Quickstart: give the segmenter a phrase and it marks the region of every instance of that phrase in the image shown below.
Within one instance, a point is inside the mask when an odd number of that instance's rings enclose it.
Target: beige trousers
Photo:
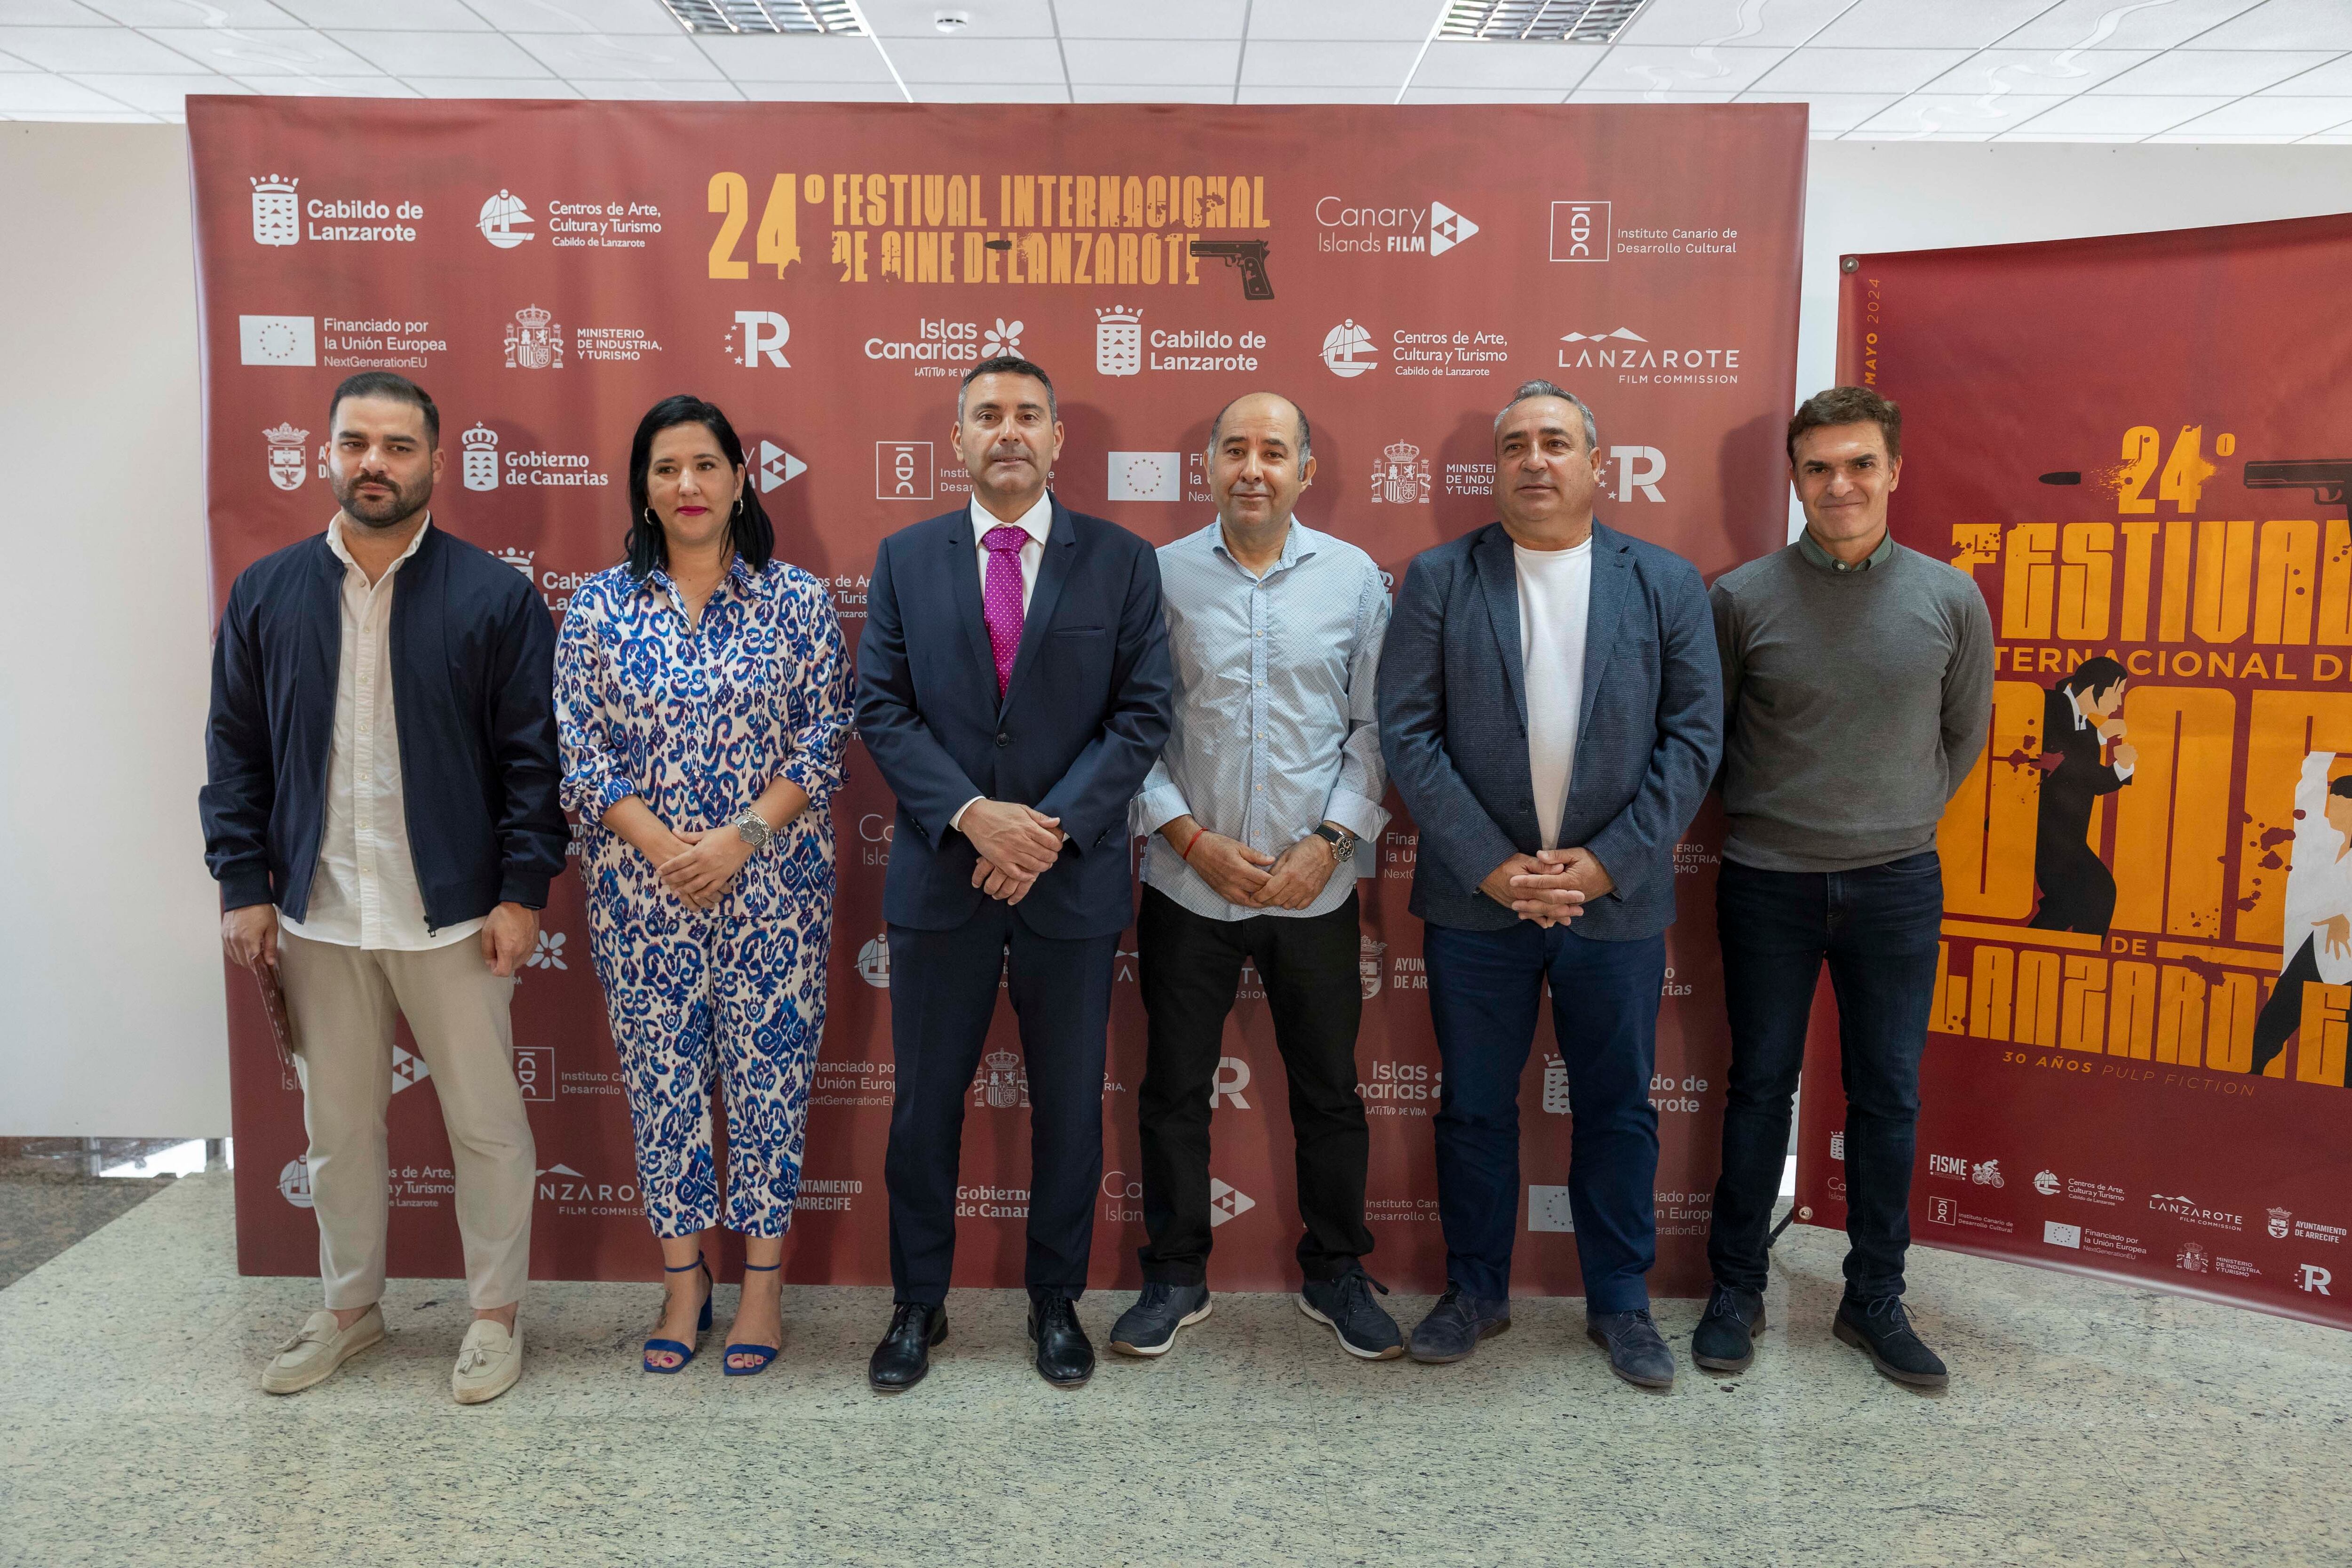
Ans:
[[[386,1110],[392,1093],[394,1015],[406,1017],[439,1100],[454,1159],[456,1216],[463,1244],[469,1302],[479,1310],[520,1301],[527,1280],[535,1167],[535,1144],[512,1067],[509,1006],[515,981],[491,975],[474,938],[420,952],[364,950],[280,932],[280,973],[298,1035],[313,1210],[319,1227],[326,1307],[358,1309],[379,1300],[384,1283],[388,1210]]]

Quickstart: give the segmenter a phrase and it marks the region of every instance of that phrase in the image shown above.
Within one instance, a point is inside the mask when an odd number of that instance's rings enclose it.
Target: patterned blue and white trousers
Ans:
[[[656,1236],[691,1236],[719,1222],[722,1205],[713,1147],[712,1091],[723,1085],[729,1132],[723,1224],[744,1236],[774,1237],[788,1231],[799,1185],[808,1100],[822,1036],[834,881],[828,812],[810,811],[788,826],[767,849],[752,858],[712,909],[692,910],[661,885],[643,855],[599,825],[583,827],[580,865],[587,883],[592,959],[603,987],[631,1112],[640,1190]]]

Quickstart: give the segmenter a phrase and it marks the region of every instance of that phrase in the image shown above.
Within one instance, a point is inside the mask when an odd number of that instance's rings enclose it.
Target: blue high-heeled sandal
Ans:
[[[697,1325],[697,1342],[692,1346],[669,1339],[648,1339],[643,1345],[643,1370],[649,1373],[673,1374],[682,1371],[697,1355],[701,1333],[709,1331],[712,1323],[712,1297],[715,1292],[715,1281],[711,1280],[703,1257],[698,1253],[695,1264],[664,1268],[667,1274],[700,1268],[706,1275],[706,1293]],[[650,1359],[657,1350],[677,1353],[681,1358],[676,1365],[657,1365]]]
[[[762,1373],[780,1352],[780,1346],[731,1343],[725,1347],[722,1366],[724,1376],[750,1376]],[[738,1354],[759,1356],[756,1364],[740,1367],[732,1363]],[[761,1272],[775,1271],[781,1268],[781,1262],[777,1265],[762,1266],[744,1265],[744,1272]]]

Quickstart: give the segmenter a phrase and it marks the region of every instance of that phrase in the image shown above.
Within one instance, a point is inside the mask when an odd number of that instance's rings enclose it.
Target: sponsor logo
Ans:
[[[1182,500],[1184,468],[1183,455],[1176,452],[1110,452],[1108,458],[1107,500],[1114,500],[1177,502]]]
[[[309,316],[239,315],[240,363],[246,365],[285,366],[314,366],[317,363],[316,319]]]
[[[1368,935],[1360,934],[1360,977],[1363,1000],[1370,1000],[1377,996],[1381,989],[1381,958],[1388,944],[1375,942]]]
[[[1568,1115],[1572,1113],[1571,1081],[1564,1064],[1558,1057],[1547,1055],[1542,1078],[1541,1109],[1547,1114]]]
[[[523,1100],[538,1102],[551,1102],[557,1099],[557,1078],[551,1047],[515,1047],[512,1053],[514,1073]]]
[[[1321,358],[1332,374],[1342,378],[1352,378],[1377,368],[1378,350],[1373,346],[1369,331],[1348,318],[1327,333],[1320,351]]]
[[[268,447],[268,472],[271,482],[281,490],[292,491],[300,488],[307,476],[308,464],[304,447],[309,432],[292,426],[289,422],[263,432]]]
[[[282,1167],[277,1184],[281,1195],[290,1205],[307,1210],[314,1206],[306,1154],[294,1158]]]
[[[551,932],[541,928],[538,932],[534,952],[526,959],[526,967],[562,971],[569,969],[563,952],[567,939],[566,934],[560,931]]]
[[[2206,1208],[2186,1195],[2150,1194],[2147,1204],[2150,1210],[2168,1215],[2190,1224],[2221,1230],[2242,1231],[2244,1227],[2243,1217],[2236,1213]]]
[[[1318,249],[1328,253],[1441,255],[1480,233],[1479,226],[1467,216],[1433,198],[1426,206],[1355,205],[1338,195],[1326,195],[1318,201],[1314,214],[1323,233],[1318,237]]]
[[[977,322],[921,317],[913,338],[894,340],[877,336],[866,339],[864,353],[870,360],[910,363],[917,366],[917,375],[947,375],[950,372],[934,367],[941,365],[969,365],[1001,353],[1018,353],[1019,334],[1024,323],[997,321],[995,331],[987,334],[987,347],[982,347],[982,331]]]
[[[1030,1107],[1031,1102],[1025,1066],[1019,1054],[1001,1048],[984,1055],[973,1086],[973,1106],[1002,1110]]]
[[[1370,1115],[1426,1115],[1423,1106],[1437,1100],[1441,1077],[1439,1070],[1424,1063],[1387,1060],[1373,1060],[1368,1078],[1358,1085],[1358,1094],[1366,1102]]]
[[[1386,447],[1374,466],[1370,479],[1370,500],[1375,503],[1407,504],[1427,503],[1431,500],[1432,483],[1429,460],[1422,456],[1419,447],[1400,440]]]
[[[1549,259],[1556,262],[1607,262],[1612,250],[1612,226],[1610,201],[1574,200],[1551,202]]]
[[[1240,1216],[1256,1206],[1256,1201],[1244,1193],[1213,1176],[1210,1184],[1210,1197],[1213,1211],[1211,1220],[1213,1229]]]
[[[766,310],[737,310],[725,344],[730,359],[747,368],[758,368],[764,363],[772,367],[792,368],[782,351],[790,339],[790,323],[785,316]]]
[[[1617,371],[1616,381],[1622,385],[1738,385],[1740,349],[1733,347],[1654,345],[1640,334],[1623,327],[1590,334],[1575,331],[1562,335],[1556,355],[1558,368],[1589,373],[1605,369]]]
[[[534,221],[526,204],[502,188],[482,204],[476,226],[488,243],[499,249],[510,249],[536,237],[530,229]]]
[[[293,246],[302,237],[298,192],[299,181],[273,174],[264,178],[251,178],[253,238],[260,245],[273,247]]]
[[[1826,1190],[1830,1196],[1843,1201],[1846,1192],[1846,1185],[1843,1177],[1832,1173],[1826,1180]]]
[[[803,1180],[799,1186],[794,1208],[802,1212],[847,1212],[852,1209],[854,1198],[863,1193],[863,1181],[856,1179]]]
[[[1996,1159],[1975,1164],[1971,1172],[1971,1180],[1976,1184],[1999,1188],[2005,1186],[2005,1182]]]
[[[506,485],[541,487],[602,487],[610,484],[610,476],[593,469],[589,455],[520,448],[500,451],[500,436],[480,423],[461,435],[461,479],[466,489],[488,492]]]
[[[1615,468],[1615,499],[1622,503],[1631,502],[1636,490],[1640,491],[1644,500],[1654,503],[1664,503],[1657,483],[1666,471],[1666,458],[1659,449],[1643,446],[1623,446],[1610,447],[1611,462]]]
[[[632,1182],[608,1183],[597,1181],[562,1163],[535,1172],[536,1197],[558,1205],[558,1213],[586,1215],[635,1215],[642,1212],[638,1192]]]
[[[1223,1100],[1244,1111],[1252,1109],[1244,1093],[1251,1080],[1252,1073],[1248,1063],[1241,1058],[1223,1056],[1219,1059],[1210,1089],[1209,1102],[1213,1111]]]
[[[2053,1172],[2045,1169],[2036,1173],[2032,1184],[2036,1192],[2045,1196],[2056,1194],[2060,1189],[2060,1180]]]
[[[552,313],[533,304],[515,313],[515,320],[506,327],[504,343],[506,369],[560,369],[563,367],[562,328],[551,321]]]
[[[2296,1238],[2333,1245],[2340,1244],[2347,1235],[2347,1227],[2306,1220],[2294,1221],[2294,1233]]]
[[[1000,317],[982,342],[981,357],[987,358],[1021,354],[1020,338],[1026,323],[1017,319],[1009,324]]]
[[[2331,1295],[2332,1270],[2320,1266],[2305,1263],[2299,1265],[2297,1288],[2306,1292],[2327,1296]]]
[[[2266,1232],[2271,1237],[2284,1239],[2290,1235],[2292,1215],[2291,1211],[2284,1208],[2272,1208],[2267,1211]]]
[[[1957,1212],[1956,1200],[1948,1197],[1938,1196],[1929,1199],[1929,1218],[1932,1223],[1948,1226],[1957,1225]]]
[[[1532,1233],[1572,1234],[1575,1228],[1567,1185],[1529,1184],[1528,1188],[1528,1230]]]
[[[1829,1156],[1832,1161],[1843,1162],[1844,1158],[1844,1136],[1842,1131],[1832,1134],[1830,1139]]]
[[[1025,1218],[1028,1213],[1030,1189],[960,1184],[957,1190],[956,1216],[1000,1219]]]
[[[478,424],[461,437],[461,473],[464,489],[485,491],[499,488],[500,478],[498,458],[499,437],[496,433]]]
[[[1107,1221],[1117,1223],[1139,1221],[1144,1217],[1140,1203],[1143,1194],[1140,1179],[1115,1170],[1105,1173],[1099,1188],[1105,1199],[1103,1216]]]
[[[644,249],[649,242],[645,237],[663,233],[659,205],[643,201],[573,202],[558,197],[546,202],[551,248],[605,247]],[[509,237],[502,241],[490,232],[491,204],[486,203],[483,215],[485,236],[504,249],[531,237],[519,226],[532,222],[525,206],[502,191],[499,196],[513,203],[508,226]]]
[[[2176,1256],[2177,1268],[2185,1271],[2201,1273],[2210,1271],[2210,1258],[2205,1249],[2197,1243],[2189,1242],[2181,1247]]]
[[[496,558],[514,568],[528,581],[536,581],[534,571],[535,552],[509,547],[495,552]]]
[[[1139,374],[1142,367],[1141,311],[1120,306],[1097,309],[1096,366],[1097,374],[1113,378]]]
[[[888,989],[890,975],[889,952],[887,931],[870,939],[860,947],[856,962],[856,972],[865,983],[877,989]]]
[[[1965,1157],[1944,1154],[1930,1154],[1928,1163],[1930,1177],[1965,1182],[1968,1178],[1969,1163]]]
[[[2076,1249],[2080,1249],[2084,1241],[2080,1226],[2047,1220],[2043,1225],[2043,1240],[2045,1244]]]
[[[424,1059],[395,1045],[392,1052],[393,1094],[397,1093],[421,1083],[430,1077],[430,1068]]]
[[[806,471],[808,465],[794,455],[763,438],[760,442],[757,456],[758,478],[761,494],[771,493]]]
[[[932,500],[935,495],[932,442],[876,442],[876,500]]]

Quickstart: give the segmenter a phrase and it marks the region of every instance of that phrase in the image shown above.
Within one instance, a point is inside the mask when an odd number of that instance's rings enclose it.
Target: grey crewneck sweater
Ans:
[[[1726,858],[1757,869],[1823,873],[1874,865],[1931,848],[1944,808],[1973,766],[1989,727],[1992,679],[1992,633],[1985,601],[1967,574],[1898,544],[1865,569],[1840,571],[1812,560],[1807,540],[1728,572],[1710,590],[1727,704],[1724,762],[1718,780],[1729,819]]]

